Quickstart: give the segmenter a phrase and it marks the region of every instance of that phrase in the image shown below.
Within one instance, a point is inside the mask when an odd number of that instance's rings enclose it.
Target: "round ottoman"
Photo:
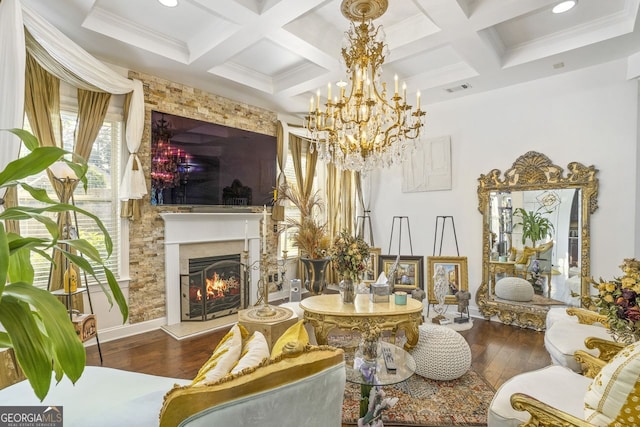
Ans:
[[[516,277],[506,277],[497,281],[495,285],[495,295],[500,298],[512,301],[518,301],[523,302],[532,300],[534,295],[534,289],[530,282],[524,279]]]
[[[424,324],[419,327],[419,339],[417,345],[410,351],[416,362],[416,374],[430,379],[446,381],[458,378],[467,372],[471,366],[471,349],[462,335],[446,326]]]

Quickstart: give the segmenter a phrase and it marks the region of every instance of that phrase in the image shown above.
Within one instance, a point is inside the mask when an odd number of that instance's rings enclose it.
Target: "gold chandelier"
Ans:
[[[306,118],[305,125],[318,151],[318,157],[325,162],[333,162],[337,168],[364,172],[402,162],[405,150],[410,146],[408,141],[419,137],[424,113],[420,108],[420,91],[416,95],[416,111],[407,103],[406,84],[402,84],[402,93],[398,89],[398,77],[395,75],[393,96],[387,100],[386,82],[381,82],[381,69],[388,51],[381,26],[374,27],[372,20],[378,18],[387,10],[388,0],[342,0],[341,13],[351,21],[350,28],[346,34],[347,44],[341,51],[347,70],[349,84],[342,81],[337,83],[339,94],[332,98],[331,83],[328,84],[326,102],[322,109],[320,91],[310,101],[309,114]]]

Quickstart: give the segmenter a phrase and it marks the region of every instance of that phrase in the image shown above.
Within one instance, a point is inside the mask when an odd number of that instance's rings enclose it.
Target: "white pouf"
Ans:
[[[462,335],[445,326],[424,324],[419,327],[419,339],[417,345],[410,351],[416,362],[416,374],[430,379],[446,381],[458,378],[467,372],[471,366],[471,349]]]
[[[518,301],[523,302],[532,300],[534,295],[534,289],[530,282],[524,279],[516,277],[506,277],[497,281],[495,287],[495,293],[497,297],[512,301]]]

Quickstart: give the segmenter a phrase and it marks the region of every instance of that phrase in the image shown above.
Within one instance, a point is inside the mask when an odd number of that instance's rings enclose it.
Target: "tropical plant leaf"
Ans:
[[[31,133],[23,129],[15,128],[10,129],[6,130],[18,136],[29,151],[32,151],[36,149],[40,146],[39,142],[35,136]]]
[[[11,341],[7,332],[4,331],[0,331],[0,348],[11,348],[12,346]]]
[[[11,344],[14,350],[17,361],[28,379],[37,397],[41,400],[46,396],[50,387],[52,359],[46,350],[45,339],[38,327],[27,304],[9,295],[5,293],[0,301],[0,322],[7,331],[11,339]],[[13,288],[13,284],[6,287],[6,289]],[[55,299],[52,295],[48,296]]]
[[[104,268],[104,270],[111,292],[119,307],[123,317],[123,322],[126,322],[128,318],[128,308],[126,300],[123,294],[115,277],[109,268]],[[104,292],[108,295],[110,293]]]
[[[60,243],[65,243],[74,248],[81,253],[86,257],[98,263],[104,263],[104,262],[98,250],[90,243],[84,239],[75,239],[71,240],[58,241]]]
[[[42,239],[30,238],[22,238],[18,235],[14,233],[8,233],[7,238],[9,242],[9,251],[11,258],[8,267],[8,277],[11,282],[18,282],[22,281],[28,283],[33,283],[34,277],[34,270],[30,258],[30,247],[37,244],[42,241]],[[2,293],[0,288],[0,295]]]
[[[48,211],[46,208],[30,208],[19,206],[15,207],[9,208],[0,213],[0,220],[14,220],[18,221],[32,219],[42,223],[46,228],[53,241],[57,240],[59,236],[57,223],[48,216],[41,213]]]
[[[10,258],[9,242],[7,234],[5,232],[4,224],[0,221],[0,300],[5,287],[9,269],[9,256]]]
[[[49,292],[23,282],[9,284],[5,288],[3,299],[9,296],[26,303],[33,307],[45,321],[42,322],[46,330],[46,337],[51,343],[57,359],[66,376],[73,382],[77,381],[83,371],[86,360],[86,355],[84,347],[78,338],[65,307],[58,299]],[[10,334],[13,342],[15,337]],[[29,316],[32,320],[34,316]]]
[[[8,163],[4,170],[0,172],[0,185],[10,182],[19,180],[39,173],[61,158],[67,151],[56,147],[40,147],[25,156]]]
[[[40,188],[36,188],[29,185],[25,183],[18,184],[31,195],[35,199],[46,203],[53,204],[59,203],[58,202],[50,198],[46,190]]]

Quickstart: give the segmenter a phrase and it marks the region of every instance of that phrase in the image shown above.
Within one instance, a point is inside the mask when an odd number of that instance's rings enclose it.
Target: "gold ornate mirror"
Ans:
[[[481,313],[487,318],[497,315],[503,323],[544,331],[547,311],[554,305],[580,305],[589,294],[590,262],[590,215],[597,209],[598,183],[596,168],[576,162],[568,163],[566,177],[562,167],[553,164],[546,155],[531,151],[518,158],[502,177],[500,170],[494,169],[478,179],[479,210],[483,216],[483,236],[482,283],[476,295],[476,301]],[[496,294],[496,283],[503,277],[517,277],[500,283]]]

